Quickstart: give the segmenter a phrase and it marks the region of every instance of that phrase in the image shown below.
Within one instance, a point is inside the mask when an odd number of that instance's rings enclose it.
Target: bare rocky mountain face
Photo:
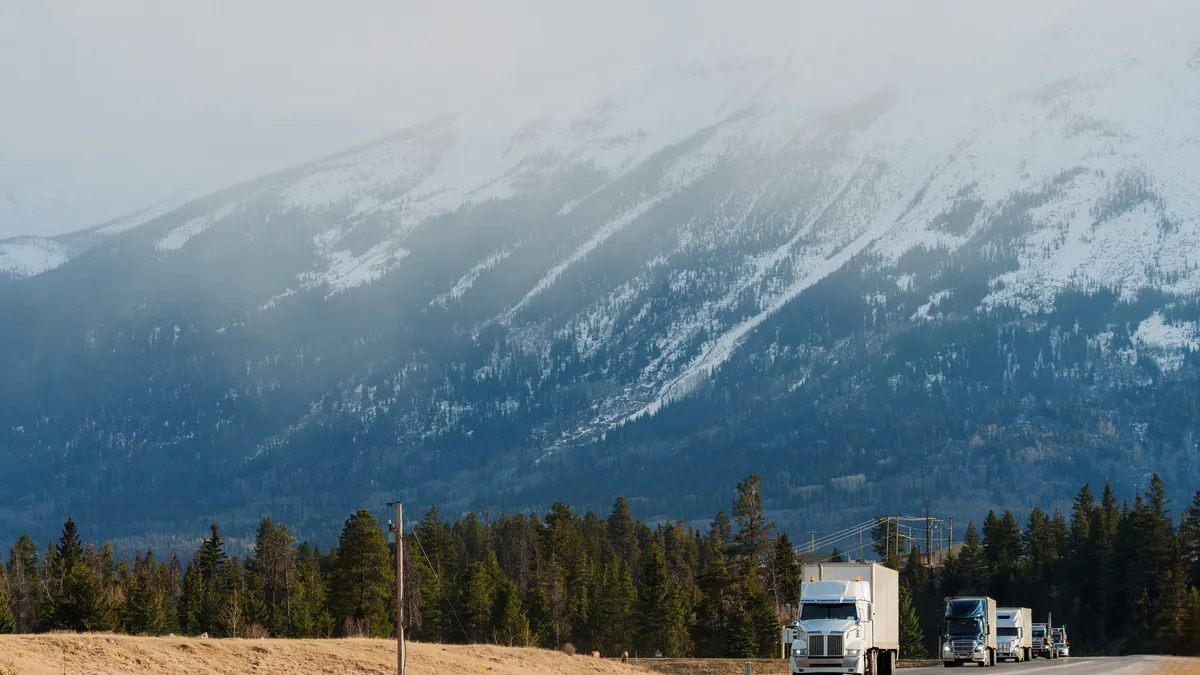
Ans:
[[[266,504],[300,526],[396,495],[453,510],[544,507],[556,499],[600,510],[625,493],[642,516],[706,517],[727,505],[734,482],[752,470],[765,476],[768,507],[784,526],[924,508],[970,516],[991,505],[1014,507],[1065,500],[1083,478],[1131,489],[1157,470],[1189,490],[1200,485],[1196,461],[1200,319],[1200,83],[1195,44],[1148,38],[1098,50],[1092,33],[1057,30],[1032,36],[1028,50],[940,66],[905,62],[875,79],[836,81],[823,69],[839,56],[698,64],[640,74],[595,100],[501,106],[439,120],[297,169],[63,238],[0,241],[0,373],[0,518],[13,531],[73,515],[121,525],[133,535],[216,516],[236,525],[263,515],[245,504]]]

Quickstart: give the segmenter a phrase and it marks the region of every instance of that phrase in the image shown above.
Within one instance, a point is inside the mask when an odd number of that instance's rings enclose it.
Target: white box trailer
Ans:
[[[1032,612],[1030,608],[1006,607],[997,609],[997,659],[1019,662],[1031,660],[1033,649],[1033,631]]]
[[[948,667],[974,662],[986,667],[995,665],[997,654],[997,607],[994,599],[984,596],[945,598],[945,625],[943,633],[943,664]]]
[[[880,563],[807,563],[802,566],[801,594],[797,620],[784,633],[793,639],[789,665],[793,674],[822,673],[850,673],[880,675],[894,675],[897,666],[899,646],[899,577],[897,572]]]

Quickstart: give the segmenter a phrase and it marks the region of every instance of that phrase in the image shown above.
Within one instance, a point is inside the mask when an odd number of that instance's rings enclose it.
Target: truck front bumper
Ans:
[[[986,651],[974,652],[959,652],[943,652],[943,661],[951,663],[981,663],[986,661]]]
[[[860,675],[864,674],[862,656],[824,657],[810,658],[806,656],[799,656],[793,655],[791,661],[791,670],[792,674],[828,673],[854,673]]]

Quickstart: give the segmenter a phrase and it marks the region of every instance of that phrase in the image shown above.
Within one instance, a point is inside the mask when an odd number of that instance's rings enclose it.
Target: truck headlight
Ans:
[[[792,653],[793,655],[802,657],[807,656],[807,651],[806,647],[801,647],[797,648],[793,648]]]
[[[861,654],[861,649],[857,648],[852,648],[854,649],[849,649],[845,650],[845,654],[850,657],[857,657]]]
[[[944,653],[948,653],[952,651],[951,643],[947,642],[945,642],[943,647],[943,651]]]
[[[978,645],[977,644],[974,648],[974,652],[982,652],[982,647]]]

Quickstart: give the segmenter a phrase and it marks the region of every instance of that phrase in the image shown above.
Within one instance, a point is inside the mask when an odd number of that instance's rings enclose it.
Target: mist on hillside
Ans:
[[[65,2],[14,3],[0,10],[0,87],[7,95],[0,117],[0,239],[17,234],[51,235],[95,225],[168,199],[182,200],[322,156],[437,116],[494,107],[499,100],[530,118],[550,109],[592,105],[640,71],[698,63],[709,65],[748,60],[787,64],[796,89],[816,105],[865,96],[880,87],[915,81],[935,93],[951,71],[988,88],[1015,73],[1055,70],[1066,57],[1087,61],[1092,49],[1053,49],[1053,43],[1088,33],[1086,44],[1118,44],[1144,28],[1165,36],[1193,24],[1179,15],[1196,10],[1188,3],[1034,2],[815,3],[619,2],[584,7],[551,2],[485,3],[354,3],[335,7],[315,2],[216,3],[202,7],[124,0],[101,4]]]

